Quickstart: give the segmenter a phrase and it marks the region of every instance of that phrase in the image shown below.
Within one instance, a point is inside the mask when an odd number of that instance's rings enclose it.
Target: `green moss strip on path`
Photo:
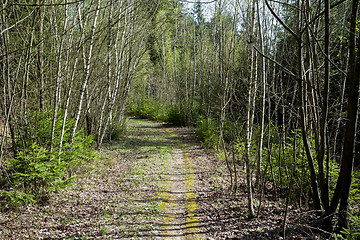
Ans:
[[[17,211],[9,211],[0,213],[0,239],[112,239],[207,239],[199,234],[199,224],[197,214],[196,194],[194,188],[197,183],[194,165],[187,150],[187,146],[178,139],[183,136],[179,128],[166,128],[160,123],[143,120],[131,119],[128,123],[128,128],[124,137],[116,141],[104,145],[97,154],[97,158],[93,161],[84,163],[73,171],[77,176],[74,185],[54,195],[50,202],[40,205],[25,206]]]
[[[164,226],[165,232],[164,237],[170,237],[174,239],[201,239],[201,236],[198,232],[198,228],[199,222],[196,216],[197,205],[196,200],[196,194],[194,191],[195,177],[194,170],[194,166],[185,145],[181,141],[177,140],[176,143],[178,147],[173,150],[172,157],[169,162],[170,166],[170,172],[168,180],[166,183],[165,188],[167,189],[166,194],[162,195],[163,202],[162,209],[166,215],[164,218]],[[170,130],[166,130],[170,137],[176,138],[176,134]]]

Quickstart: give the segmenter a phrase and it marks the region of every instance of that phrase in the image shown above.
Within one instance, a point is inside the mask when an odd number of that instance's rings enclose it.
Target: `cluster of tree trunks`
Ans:
[[[321,1],[299,0],[290,1],[250,0],[218,0],[208,4],[199,0],[192,4],[174,0],[108,0],[104,1],[34,0],[33,2],[6,0],[1,3],[0,42],[1,121],[5,127],[1,139],[1,172],[3,174],[6,146],[11,146],[14,154],[20,149],[29,147],[25,139],[40,141],[29,129],[38,127],[32,119],[37,112],[50,112],[52,121],[49,151],[61,151],[65,143],[72,146],[76,131],[82,128],[95,137],[98,147],[108,138],[123,121],[127,104],[155,100],[167,108],[176,107],[189,124],[194,124],[199,116],[215,120],[217,128],[217,151],[225,151],[225,160],[230,173],[233,190],[237,190],[237,174],[243,158],[246,170],[249,216],[256,217],[253,192],[263,187],[268,175],[277,198],[277,188],[286,187],[290,196],[294,183],[297,188],[300,207],[310,201],[324,217],[325,226],[330,226],[332,216],[339,210],[339,226],[347,226],[347,217],[354,164],[354,153],[357,125],[360,72],[360,40],[358,28],[358,0]],[[65,126],[72,119],[71,142],[64,143]],[[62,128],[59,146],[54,145],[55,130],[60,121]],[[299,171],[310,176],[309,182],[298,181],[293,177]],[[289,166],[288,155],[289,143],[292,149],[293,166]],[[306,184],[310,184],[311,200],[306,198]],[[338,164],[340,170],[335,179],[331,173]],[[298,164],[295,159],[303,159]]]

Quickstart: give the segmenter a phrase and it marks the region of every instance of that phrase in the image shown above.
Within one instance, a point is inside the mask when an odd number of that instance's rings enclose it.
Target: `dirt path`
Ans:
[[[161,200],[160,204],[160,208],[164,217],[163,222],[163,227],[164,231],[161,237],[167,237],[175,239],[185,239],[185,230],[183,226],[186,224],[186,208],[185,204],[187,200],[185,195],[186,191],[184,173],[184,167],[183,154],[181,149],[176,149],[172,154],[171,162],[171,166],[164,185],[164,191],[160,195]]]
[[[285,205],[281,199],[270,200],[271,195],[265,195],[261,204],[261,211],[259,217],[250,219],[247,216],[246,187],[243,176],[239,176],[238,193],[229,192],[229,177],[224,162],[206,150],[200,145],[191,129],[165,126],[160,123],[134,119],[129,122],[125,136],[103,147],[93,161],[85,162],[70,173],[77,175],[74,185],[53,195],[50,202],[12,209],[1,205],[0,220],[0,239],[8,240],[23,239],[148,239],[202,239],[206,240],[221,239],[280,239]],[[293,210],[289,213],[287,226],[290,233],[288,239],[320,239],[316,232],[311,228],[302,227],[307,223],[310,216],[289,206]]]
[[[206,239],[205,235],[201,234],[198,225],[195,187],[196,183],[193,164],[187,151],[187,147],[180,139],[183,133],[175,132],[180,129],[165,127],[161,124],[142,120],[131,120],[128,124],[128,129],[125,137],[102,148],[94,162],[85,162],[71,173],[77,175],[74,185],[54,195],[48,203],[41,205],[24,206],[17,210],[8,210],[0,213],[0,239]]]
[[[169,162],[170,167],[165,186],[164,186],[166,190],[162,193],[162,208],[164,216],[164,227],[165,231],[162,236],[163,238],[182,239],[203,239],[205,236],[198,232],[198,228],[199,222],[196,216],[197,205],[196,202],[196,195],[194,191],[195,177],[193,164],[185,147],[182,142],[177,141],[177,145],[181,148],[175,148],[172,153],[172,156]],[[176,137],[175,133],[167,129],[167,133],[172,137]]]

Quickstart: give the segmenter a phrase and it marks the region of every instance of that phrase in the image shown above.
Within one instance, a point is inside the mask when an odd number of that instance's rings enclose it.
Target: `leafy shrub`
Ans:
[[[285,141],[284,145],[277,140],[271,138],[271,150],[264,146],[263,155],[263,160],[261,168],[263,172],[267,166],[266,178],[270,181],[271,177],[269,164],[269,160],[271,160],[273,173],[277,186],[284,189],[288,187],[291,180],[297,187],[292,188],[293,193],[292,200],[296,201],[300,198],[308,200],[308,194],[310,191],[310,174],[308,169],[307,158],[303,144],[300,130],[296,129],[289,133]],[[294,148],[294,144],[296,144],[296,148]],[[272,134],[275,138],[276,135]]]
[[[353,210],[360,212],[360,170],[356,169],[358,170],[354,170],[353,175],[351,187],[350,192],[350,197],[351,205],[357,207]]]
[[[179,107],[175,106],[165,106],[159,102],[155,100],[148,99],[146,100],[139,100],[128,104],[127,109],[127,114],[138,118],[154,120],[163,121],[178,126],[186,126],[186,120],[184,114],[179,109]]]
[[[62,129],[63,112],[59,111],[55,127],[55,135],[53,143],[54,149],[51,153],[49,147],[51,135],[52,114],[49,112],[39,112],[32,114],[28,126],[26,127],[29,134],[27,138],[23,139],[24,147],[19,148],[15,157],[6,160],[6,167],[8,174],[6,178],[2,180],[4,187],[0,190],[1,196],[0,201],[4,200],[14,205],[30,203],[40,200],[47,200],[50,196],[52,192],[55,192],[65,187],[71,183],[75,176],[68,176],[72,167],[78,164],[84,160],[90,160],[93,156],[92,146],[93,140],[91,136],[86,136],[82,130],[76,132],[72,148],[69,144],[73,125],[73,120],[68,120],[65,125],[65,135],[64,133],[62,152],[59,151],[60,137]]]
[[[124,124],[116,126],[114,130],[112,131],[111,135],[111,139],[114,140],[119,140],[123,135],[124,137],[124,135],[126,131],[126,126],[127,125]]]
[[[29,204],[37,202],[34,200],[35,196],[31,194],[28,194],[22,191],[16,190],[0,190],[0,202],[7,202],[9,203],[13,206],[19,206],[23,204]]]
[[[201,141],[207,146],[211,148],[215,148],[219,138],[215,121],[213,120],[202,116],[201,118],[200,116],[196,123],[196,128],[195,132],[199,139]]]
[[[293,188],[293,200],[297,199],[300,195],[307,198],[307,194],[310,190],[310,186],[309,182],[310,177],[304,148],[299,129],[295,130],[288,134],[284,146],[280,143],[276,133],[277,129],[273,126],[271,126],[270,133],[271,135],[269,140],[268,135],[268,131],[264,131],[264,143],[262,152],[263,156],[261,166],[261,170],[266,181],[275,181],[276,186],[283,189],[288,187],[290,179],[299,187]],[[253,128],[253,135],[251,141],[250,155],[253,156],[251,163],[255,169],[255,160],[257,155],[258,147],[257,141],[258,141],[260,134],[259,127],[255,125]],[[240,138],[235,145],[236,152],[242,156],[245,154],[245,143],[244,138]],[[296,147],[294,150],[294,141],[296,141]],[[270,139],[270,144],[267,143]],[[271,160],[271,166],[269,165]]]
[[[281,130],[270,124],[270,139],[268,128],[264,133],[264,143],[262,152],[263,156],[261,166],[261,170],[266,181],[273,182],[274,179],[276,185],[282,193],[287,192],[280,190],[288,188],[290,179],[292,181],[293,185],[291,197],[294,202],[301,198],[304,202],[309,204],[310,188],[310,175],[307,158],[300,129],[296,129],[289,132],[286,137],[284,146],[280,143],[279,134]],[[258,141],[260,134],[259,127],[255,125],[253,128],[253,134],[251,144],[250,155],[252,156],[251,163],[254,169],[256,164],[255,161],[258,149]],[[340,169],[336,162],[330,161],[329,174],[330,198],[333,193],[334,189]],[[244,133],[242,133],[242,137],[235,144],[235,149],[240,156],[243,156],[245,151]],[[354,181],[352,186],[351,195],[352,200],[360,199],[360,194],[356,195],[359,191],[360,187],[356,188],[356,181]],[[311,147],[315,152],[315,142],[314,138],[310,138]],[[318,167],[316,159],[314,159],[315,170],[318,172]],[[360,200],[358,200],[354,205],[359,205]],[[325,162],[324,160],[324,169],[326,169]],[[314,151],[312,156],[316,156]],[[296,148],[294,148],[294,143],[296,144]]]
[[[240,132],[240,130],[236,123],[231,121],[226,121],[224,122],[224,126],[223,133],[225,142],[230,143],[235,141],[237,137],[238,132]]]
[[[181,113],[178,107],[170,107],[167,111],[165,117],[165,121],[176,126],[182,126],[186,125],[186,123],[185,118],[183,113]]]
[[[360,239],[360,217],[355,215],[350,214],[349,217],[350,218],[350,222],[349,227],[341,230],[340,232],[341,233],[336,235],[335,239],[341,239],[352,240],[356,240]]]
[[[48,150],[34,143],[29,149],[21,150],[15,158],[7,160],[8,167],[11,171],[11,180],[14,186],[23,191],[22,193],[28,193],[28,197],[37,196],[37,198],[43,200],[47,199],[50,192],[58,190],[69,184],[73,178],[65,178],[66,170],[69,164],[68,162],[64,162],[60,160],[61,158],[57,157],[56,154],[50,154]]]
[[[144,119],[157,120],[162,120],[164,117],[165,113],[162,107],[161,103],[155,100],[145,99],[147,100],[141,100],[130,103],[127,107],[127,114],[140,118]]]

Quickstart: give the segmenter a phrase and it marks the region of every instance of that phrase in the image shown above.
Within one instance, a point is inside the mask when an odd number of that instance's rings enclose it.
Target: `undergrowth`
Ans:
[[[335,235],[335,239],[348,240],[356,240],[360,239],[360,216],[349,214],[349,224],[348,228],[342,229],[339,234],[337,234]]]
[[[262,155],[261,170],[261,177],[263,182],[270,183],[268,186],[272,186],[273,193],[279,197],[286,197],[289,189],[291,194],[288,196],[292,204],[303,207],[311,207],[312,205],[310,182],[310,173],[308,169],[308,162],[303,143],[300,130],[296,129],[289,131],[284,140],[279,139],[279,131],[282,130],[272,125],[264,133],[264,139]],[[347,237],[342,239],[360,239],[360,220],[359,216],[360,210],[360,171],[354,171],[352,184],[350,192],[350,205],[352,206],[350,218],[350,228],[342,230],[342,235]],[[216,147],[219,140],[219,127],[215,120],[204,117],[199,117],[196,123],[196,134],[200,141],[207,147],[218,150]],[[245,154],[245,132],[239,131],[240,138],[234,141],[234,133],[230,133],[237,131],[235,127],[225,123],[224,126],[224,137],[227,147],[226,151],[234,150],[234,154],[231,154],[236,162],[234,166],[240,168]],[[258,151],[258,141],[260,132],[259,128],[256,124],[253,128],[253,135],[250,146],[251,163],[251,168],[255,171],[257,162],[256,162]],[[338,176],[340,171],[338,163],[331,161],[329,163],[329,182],[330,198],[332,197]],[[311,149],[315,149],[315,138],[310,138]],[[218,155],[224,160],[224,148]],[[314,161],[316,170],[318,171],[317,161]],[[311,152],[315,156],[315,152]]]
[[[204,116],[200,115],[197,119],[195,126],[196,126],[195,132],[198,138],[203,144],[206,147],[215,149],[219,141],[220,135],[220,128],[216,120],[212,118],[208,118]],[[229,121],[225,121],[224,120],[222,132],[223,130],[222,137],[226,144],[230,144],[233,143],[236,138],[237,127],[235,123]]]
[[[85,135],[84,131],[80,130],[76,132],[72,148],[70,145],[71,132],[73,127],[73,119],[66,120],[63,142],[63,146],[60,152],[59,148],[63,122],[64,113],[60,110],[57,115],[53,145],[55,150],[50,151],[51,128],[52,122],[52,112],[36,112],[32,114],[28,125],[24,127],[28,133],[26,138],[20,139],[14,145],[18,147],[16,155],[12,158],[5,160],[5,172],[0,181],[2,184],[0,191],[0,199],[1,209],[9,207],[17,207],[25,204],[46,201],[51,197],[51,194],[60,190],[71,184],[73,179],[77,176],[73,175],[72,168],[86,160],[91,160],[94,156],[92,148],[93,142],[93,137]]]
[[[127,114],[139,118],[166,122],[173,125],[178,126],[185,126],[186,124],[185,114],[182,112],[178,106],[171,106],[165,105],[158,101],[149,99],[140,100],[129,103],[127,107]]]
[[[196,123],[196,127],[195,132],[199,140],[206,146],[210,148],[215,148],[216,145],[218,141],[219,136],[216,123],[213,119],[200,116],[202,117],[199,117]]]

